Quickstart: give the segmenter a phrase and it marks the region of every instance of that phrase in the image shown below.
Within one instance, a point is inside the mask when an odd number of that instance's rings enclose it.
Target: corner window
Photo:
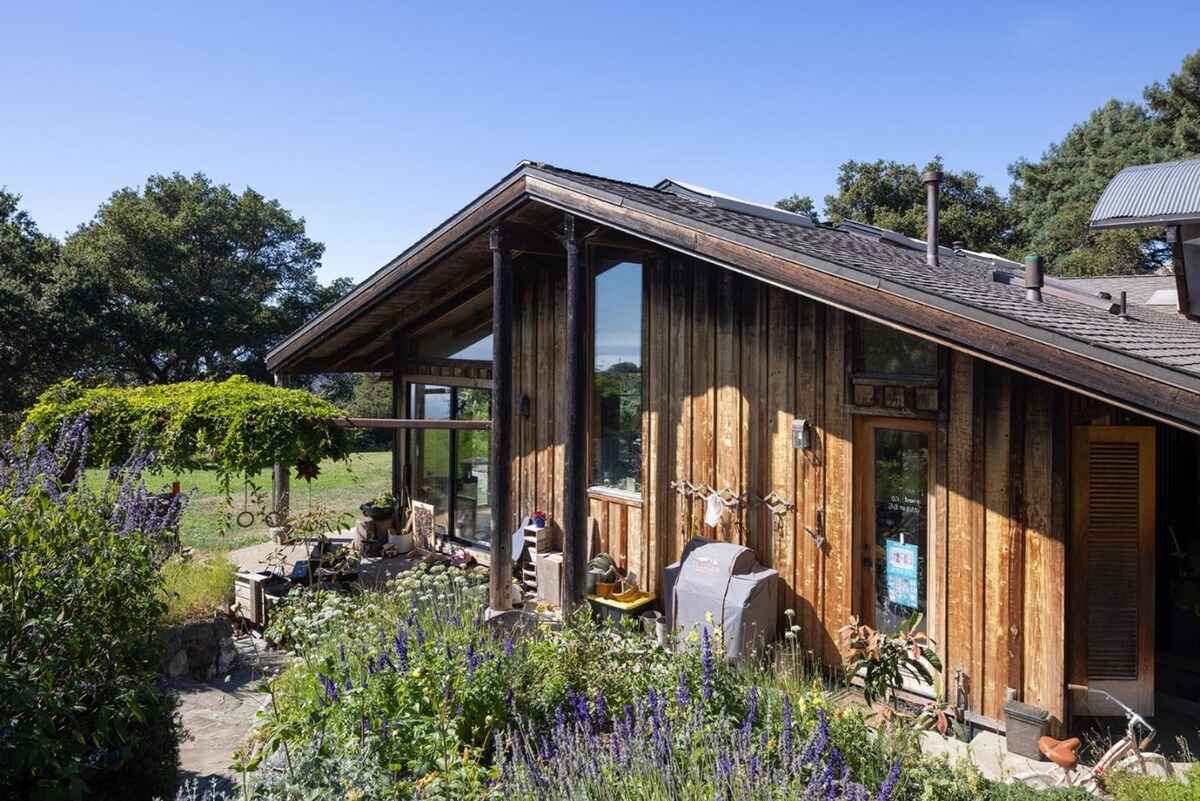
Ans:
[[[636,261],[603,259],[598,264],[594,288],[594,358],[592,408],[592,466],[591,483],[595,486],[637,493],[641,491],[642,331],[642,265]]]
[[[870,376],[929,378],[937,377],[937,347],[935,343],[884,326],[865,319],[858,319],[856,323],[854,373]]]

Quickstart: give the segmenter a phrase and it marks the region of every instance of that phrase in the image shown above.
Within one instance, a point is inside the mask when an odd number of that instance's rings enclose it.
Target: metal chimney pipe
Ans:
[[[1044,259],[1039,255],[1026,255],[1025,260],[1025,274],[1024,279],[1027,301],[1042,302],[1042,288],[1044,284]]]
[[[921,179],[927,189],[927,264],[934,267],[939,265],[938,243],[939,223],[939,196],[940,184],[944,176],[940,170],[929,170],[922,174]]]

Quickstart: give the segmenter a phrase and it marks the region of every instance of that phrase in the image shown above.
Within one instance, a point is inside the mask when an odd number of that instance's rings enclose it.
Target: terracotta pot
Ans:
[[[612,595],[615,587],[616,586],[614,582],[608,582],[596,581],[596,594],[600,597],[607,598]]]

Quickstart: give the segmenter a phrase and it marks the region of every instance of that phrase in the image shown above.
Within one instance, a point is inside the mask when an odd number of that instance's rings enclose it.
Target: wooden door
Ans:
[[[1143,715],[1154,714],[1155,428],[1132,426],[1081,426],[1074,428],[1072,461],[1073,519],[1070,567],[1073,576],[1071,590],[1071,682],[1107,691]],[[1119,714],[1119,710],[1096,695],[1072,694],[1072,711],[1077,714]]]
[[[916,610],[924,614],[922,630],[937,632],[941,617],[941,555],[934,534],[935,422],[928,420],[880,417],[860,417],[855,425],[855,487],[859,541],[862,551],[858,580],[859,616],[868,625],[892,632]]]

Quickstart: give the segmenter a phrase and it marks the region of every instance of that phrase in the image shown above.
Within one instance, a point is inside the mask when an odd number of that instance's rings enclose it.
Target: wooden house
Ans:
[[[494,608],[506,607],[512,530],[534,510],[544,510],[562,538],[568,600],[579,597],[589,520],[606,551],[651,590],[694,534],[745,543],[781,575],[780,614],[794,609],[805,647],[831,665],[840,661],[838,630],[854,616],[884,629],[919,609],[943,659],[949,700],[961,697],[972,721],[1003,729],[1003,705],[1010,696],[1048,710],[1058,728],[1083,706],[1068,685],[1100,686],[1153,713],[1158,666],[1160,692],[1197,692],[1196,675],[1176,670],[1163,687],[1164,664],[1196,664],[1197,619],[1173,602],[1172,590],[1199,565],[1200,327],[1172,309],[1148,302],[1165,277],[1075,283],[1043,277],[1037,259],[1025,265],[936,243],[938,174],[928,174],[932,232],[926,243],[866,225],[820,226],[806,218],[669,179],[651,187],[525,162],[272,351],[267,360],[277,376],[365,370],[392,375],[396,487],[433,506],[438,527],[492,559]],[[716,528],[703,524],[704,498],[719,492],[728,508]]]

